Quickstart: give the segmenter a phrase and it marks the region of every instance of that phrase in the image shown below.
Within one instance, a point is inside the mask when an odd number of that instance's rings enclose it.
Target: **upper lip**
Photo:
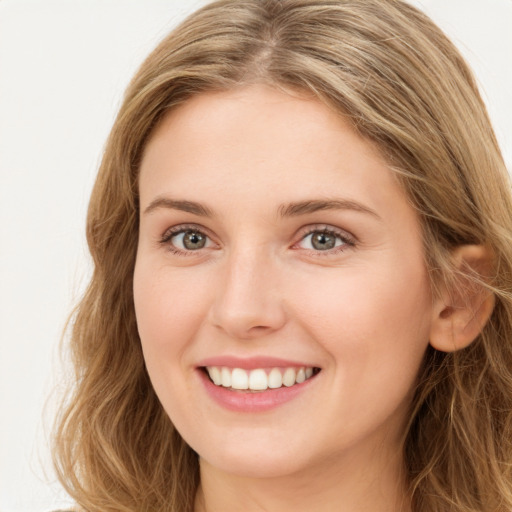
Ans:
[[[235,356],[216,356],[204,359],[198,363],[197,367],[209,367],[214,366],[218,367],[239,368],[248,370],[260,368],[264,368],[281,367],[285,368],[290,367],[318,367],[317,365],[300,361],[283,359],[274,357],[264,356],[255,356],[247,358],[243,358]]]

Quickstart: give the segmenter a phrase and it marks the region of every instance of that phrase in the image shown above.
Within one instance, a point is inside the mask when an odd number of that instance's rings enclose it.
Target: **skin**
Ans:
[[[196,511],[384,511],[411,510],[404,489],[400,443],[415,382],[433,324],[434,307],[424,261],[419,220],[382,156],[372,144],[358,136],[344,119],[317,100],[255,84],[230,91],[198,95],[166,116],[148,142],[142,159],[140,181],[140,236],[134,278],[135,308],[145,360],[154,387],[167,413],[186,441],[200,456],[201,482],[196,501]],[[267,356],[304,361],[322,369],[305,391],[293,400],[265,413],[243,413],[226,410],[211,400],[198,376],[197,364],[204,358],[227,355],[240,357]],[[304,200],[346,200],[362,208],[333,208],[282,217],[283,205]],[[185,250],[177,236],[169,240],[169,228],[198,229],[210,238],[203,249]],[[338,247],[325,252],[312,248],[308,232],[327,228],[349,240],[337,239]],[[213,214],[207,216],[153,203],[163,198],[200,203]]]

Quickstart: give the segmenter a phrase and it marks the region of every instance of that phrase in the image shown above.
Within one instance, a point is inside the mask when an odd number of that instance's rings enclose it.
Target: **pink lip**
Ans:
[[[318,375],[314,375],[302,383],[294,385],[290,387],[284,387],[256,392],[234,390],[215,385],[209,378],[204,369],[198,368],[197,373],[207,393],[217,404],[226,409],[237,412],[246,413],[256,413],[268,411],[276,408],[292,400],[309,389],[312,384],[317,380]],[[208,364],[208,366],[231,366],[225,363],[223,364]],[[285,366],[305,366],[299,364],[297,365],[288,361]],[[271,366],[275,367],[280,365],[276,365],[274,359]],[[233,367],[246,368],[245,366],[238,366],[234,365]]]
[[[216,366],[220,367],[224,366],[230,368],[239,368],[249,370],[259,368],[269,368],[280,367],[284,368],[293,367],[312,367],[312,363],[307,363],[265,356],[259,356],[248,358],[242,358],[231,356],[218,356],[216,357],[208,358],[199,362],[198,367]]]

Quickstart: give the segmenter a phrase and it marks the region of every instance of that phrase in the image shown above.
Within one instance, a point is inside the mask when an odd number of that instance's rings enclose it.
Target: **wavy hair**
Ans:
[[[142,151],[153,130],[167,112],[203,91],[227,90],[254,82],[291,90],[307,91],[342,114],[362,136],[376,143],[394,171],[422,221],[426,263],[434,290],[458,277],[449,257],[453,249],[462,244],[484,244],[494,255],[494,274],[485,280],[472,276],[495,295],[495,309],[480,335],[469,347],[449,354],[427,349],[404,441],[404,455],[414,512],[483,512],[512,510],[512,207],[510,180],[473,76],[457,49],[427,16],[401,0],[218,0],[197,11],[166,37],[141,66],[129,86],[111,132],[90,201],[87,220],[87,240],[94,264],[92,279],[73,316],[70,341],[75,373],[73,387],[63,406],[55,429],[55,463],[59,477],[81,510],[109,512],[191,512],[199,479],[197,455],[186,445],[158,401],[146,372],[134,312],[132,283],[138,235],[138,172]]]

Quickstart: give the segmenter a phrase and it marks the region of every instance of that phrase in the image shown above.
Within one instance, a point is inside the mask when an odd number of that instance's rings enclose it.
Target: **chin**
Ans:
[[[285,477],[300,472],[302,468],[307,465],[296,457],[298,456],[285,453],[278,453],[275,451],[266,453],[250,451],[236,452],[238,453],[225,452],[219,457],[212,457],[208,459],[204,459],[200,456],[200,463],[204,465],[204,462],[220,471],[240,477],[245,478],[255,478],[259,479]]]

